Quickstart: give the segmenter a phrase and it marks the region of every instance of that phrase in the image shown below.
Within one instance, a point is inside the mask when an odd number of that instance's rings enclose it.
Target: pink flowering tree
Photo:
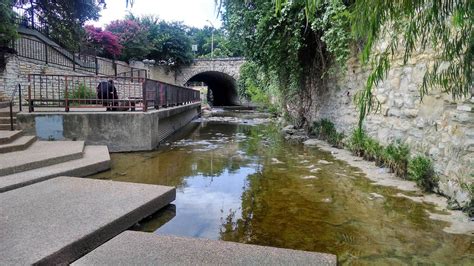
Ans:
[[[125,19],[123,20],[118,20],[114,21],[107,25],[106,30],[111,32],[117,36],[118,36],[120,43],[123,47],[121,58],[123,60],[128,60],[133,59],[140,60],[146,58],[150,51],[151,45],[148,39],[148,31],[146,27],[136,21],[129,19]]]
[[[107,30],[103,30],[99,27],[95,27],[92,25],[85,25],[85,41],[86,45],[94,49],[98,54],[102,56],[116,58],[120,56],[123,48],[119,41],[119,37],[113,33]]]

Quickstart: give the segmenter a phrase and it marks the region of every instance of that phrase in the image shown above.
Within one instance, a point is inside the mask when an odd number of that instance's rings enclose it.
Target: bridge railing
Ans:
[[[25,100],[28,105],[29,112],[33,112],[44,111],[49,112],[92,111],[141,111],[145,112],[152,109],[157,109],[192,103],[200,101],[199,92],[192,89],[173,85],[154,80],[147,79],[138,75],[132,77],[128,76],[122,77],[113,76],[109,77],[99,76],[59,75],[48,75],[32,74],[28,76],[28,92]]]

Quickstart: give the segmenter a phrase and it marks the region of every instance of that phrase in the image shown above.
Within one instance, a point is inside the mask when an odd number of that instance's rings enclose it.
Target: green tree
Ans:
[[[157,17],[151,16],[137,17],[131,14],[126,18],[137,22],[140,26],[144,28],[147,34],[146,41],[147,49],[149,49],[149,53],[145,57],[156,60],[160,64],[166,65],[173,69],[179,69],[181,66],[190,64],[193,60],[193,56],[191,48],[191,40],[187,33],[188,28],[180,22],[172,22],[160,21]]]
[[[141,60],[146,58],[150,52],[151,47],[148,42],[147,37],[147,28],[136,21],[129,19],[122,20],[118,20],[114,21],[107,25],[106,30],[111,32],[117,36],[122,47],[122,52],[119,59],[127,61],[131,59],[137,60]]]
[[[16,6],[25,9],[24,18],[29,21],[33,18],[44,30],[54,40],[66,48],[73,50],[77,50],[81,39],[84,33],[82,28],[86,21],[96,20],[100,17],[99,13],[102,3],[97,0],[58,0],[54,1],[46,0],[33,0],[29,1],[21,0],[16,0]]]

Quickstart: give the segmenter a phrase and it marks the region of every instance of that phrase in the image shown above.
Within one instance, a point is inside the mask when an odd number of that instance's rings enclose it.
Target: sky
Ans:
[[[151,14],[159,17],[160,19],[168,21],[182,21],[186,25],[200,28],[211,24],[206,20],[210,20],[215,27],[220,27],[221,23],[217,17],[215,0],[135,0],[132,9],[130,6],[126,8],[125,0],[108,0],[107,3],[106,9],[101,11],[101,18],[97,21],[91,23],[97,26],[103,26],[114,20],[122,19],[127,13],[129,11],[138,16]]]

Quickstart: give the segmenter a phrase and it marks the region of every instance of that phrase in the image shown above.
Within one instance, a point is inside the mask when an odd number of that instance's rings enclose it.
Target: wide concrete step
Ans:
[[[11,130],[11,124],[0,124],[0,130]],[[15,130],[16,126],[14,123],[14,128]]]
[[[3,130],[1,131],[0,132],[0,145],[10,143],[23,135],[22,131],[17,131]]]
[[[26,186],[60,176],[69,176],[84,177],[110,169],[110,164],[111,164],[109,152],[107,146],[85,146],[84,153],[82,158],[65,162],[18,173],[0,177],[0,193]]]
[[[49,180],[0,194],[0,265],[15,265],[40,264],[46,265],[67,264],[77,259],[173,201],[176,194],[175,189],[171,187],[68,177],[58,177]]]
[[[0,124],[10,124],[10,117],[0,117]],[[16,118],[14,115],[13,120],[13,122],[16,123]]]
[[[82,158],[84,147],[84,141],[37,141],[27,149],[23,151],[12,152],[4,154],[0,154],[0,176],[10,175],[16,173],[27,171],[38,168],[48,166]]]
[[[5,153],[24,150],[26,149],[36,141],[36,136],[23,136],[11,142],[6,144],[4,144],[0,145],[0,154]]]
[[[10,112],[9,103],[8,103],[4,106],[0,106],[0,117],[10,117]],[[13,116],[17,116],[16,115],[19,111],[19,107],[16,105],[12,107],[13,115]]]
[[[230,242],[211,240],[186,238],[171,236],[162,236],[150,233],[126,231],[75,262],[71,265],[152,265],[156,264],[165,265],[337,265],[337,260],[335,255],[321,253],[300,251],[269,247],[242,244]]]

